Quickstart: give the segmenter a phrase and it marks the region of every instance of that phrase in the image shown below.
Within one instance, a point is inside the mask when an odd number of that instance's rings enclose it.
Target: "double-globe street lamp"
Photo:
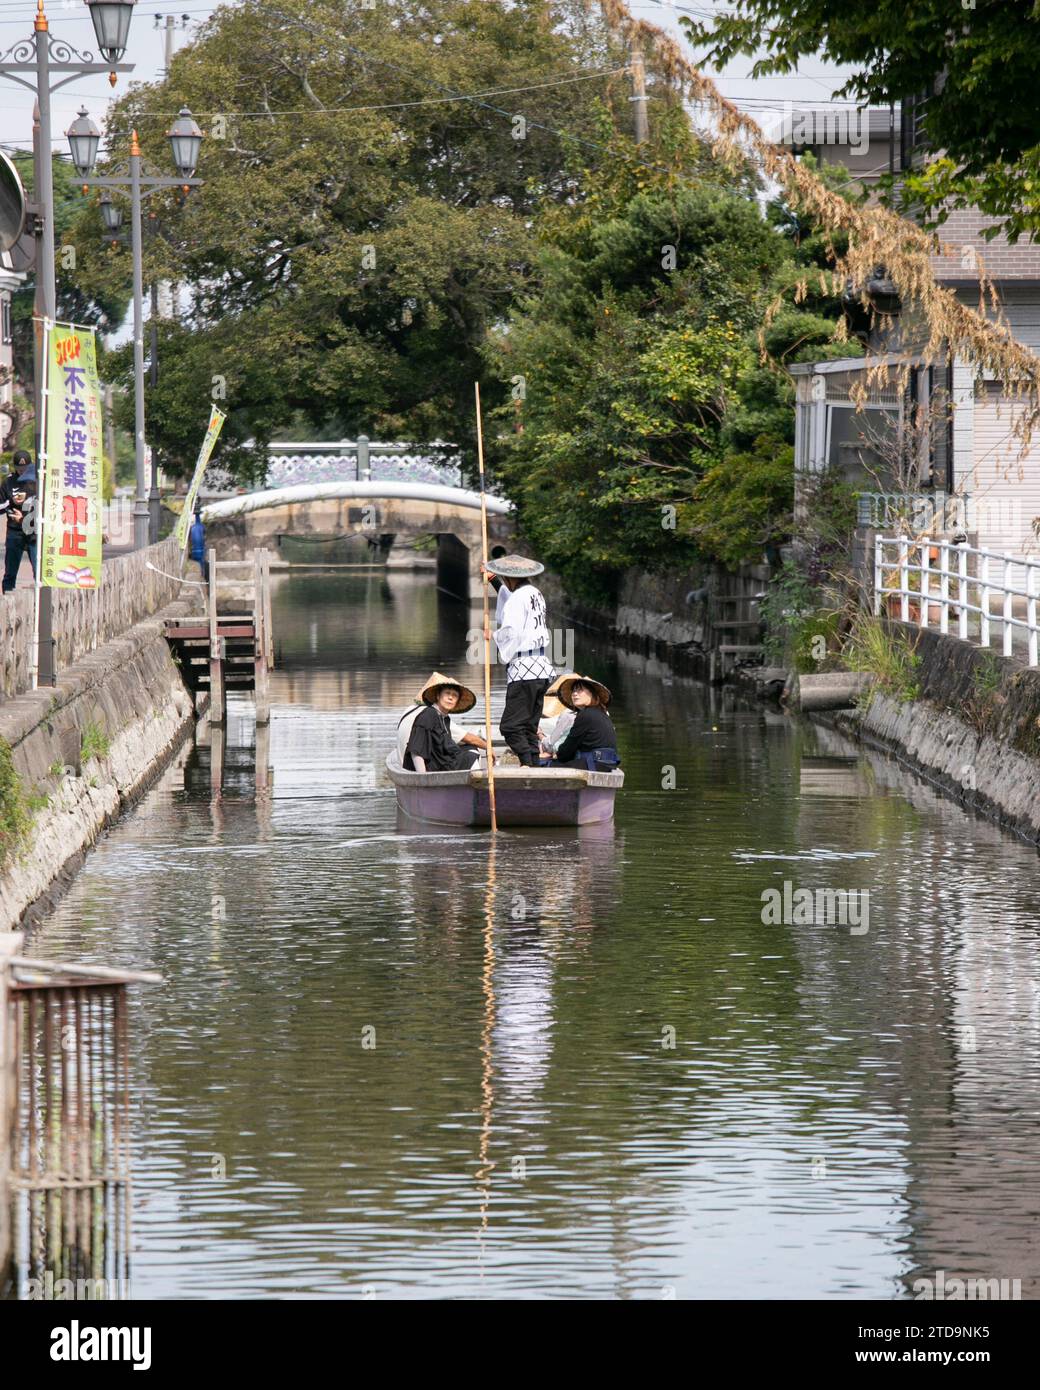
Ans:
[[[34,217],[36,246],[35,263],[36,292],[35,296],[36,342],[34,391],[38,456],[42,423],[42,321],[56,318],[54,197],[51,157],[51,93],[80,77],[107,73],[114,86],[117,73],[130,73],[134,65],[120,62],[126,48],[130,22],[136,0],[86,0],[103,62],[90,53],[78,51],[66,42],[53,38],[42,0],[38,0],[32,37],[20,40],[0,56],[0,76],[22,85],[36,96],[34,139],[34,193],[31,211]],[[39,590],[39,652],[34,654],[34,664],[38,659],[38,681],[42,684],[54,684],[54,663],[50,589]]]
[[[83,107],[67,133],[73,163],[86,188],[102,188],[101,210],[107,229],[115,231],[121,220],[118,207],[105,197],[108,189],[129,193],[131,205],[131,234],[133,265],[133,333],[134,355],[136,492],[134,514],[134,547],[140,548],[157,538],[159,499],[154,451],[149,494],[146,499],[143,308],[142,200],[160,190],[173,188],[188,189],[203,182],[194,176],[203,135],[187,107],[183,107],[168,134],[177,177],[170,178],[150,173],[142,178],[141,153],[136,130],[132,131],[128,176],[90,177],[99,150],[100,132]]]

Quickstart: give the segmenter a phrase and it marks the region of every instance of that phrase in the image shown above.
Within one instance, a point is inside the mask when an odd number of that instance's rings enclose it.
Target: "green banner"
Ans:
[[[103,473],[101,389],[98,375],[94,329],[63,324],[47,324],[45,334],[46,385],[41,436],[44,442],[43,465],[38,483],[42,491],[40,582],[46,587],[90,589],[100,585],[102,556],[102,479]]]
[[[214,447],[226,417],[219,409],[213,406],[208,426],[199,454],[190,486],[175,530],[178,546],[182,551],[187,543],[189,530],[200,485]]]

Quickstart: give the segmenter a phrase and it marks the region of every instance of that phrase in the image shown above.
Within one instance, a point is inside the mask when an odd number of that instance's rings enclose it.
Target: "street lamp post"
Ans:
[[[20,40],[0,56],[0,75],[30,90],[36,97],[34,141],[34,198],[32,207],[36,228],[36,296],[35,309],[36,361],[35,399],[37,463],[41,458],[42,398],[42,337],[44,320],[53,321],[56,315],[55,247],[53,184],[51,160],[51,93],[83,76],[106,74],[114,86],[117,73],[130,73],[134,65],[119,62],[125,50],[130,20],[136,0],[87,0],[103,62],[52,36],[42,0],[38,0],[32,37]],[[37,683],[53,684],[55,672],[50,589],[41,588],[37,580],[39,615],[39,646],[32,659]],[[37,526],[37,569],[42,562],[42,514]]]
[[[86,111],[82,111],[67,133],[73,160],[84,186],[129,193],[131,206],[131,239],[133,263],[133,326],[135,417],[135,461],[136,483],[134,518],[134,548],[139,549],[148,544],[150,527],[149,497],[146,491],[143,306],[142,200],[161,189],[199,187],[203,180],[193,177],[203,134],[185,106],[168,134],[178,177],[142,176],[141,152],[136,129],[132,131],[128,177],[89,177],[98,146],[89,146]],[[158,520],[157,470],[153,463],[152,488],[156,525]]]
[[[105,239],[113,249],[118,245],[127,246],[126,237],[120,234],[123,218],[122,210],[105,191],[99,198],[99,208],[104,228]],[[154,392],[158,379],[158,339],[157,330],[158,308],[158,284],[153,274],[150,285],[150,307],[149,384]],[[156,456],[153,450],[148,498],[149,518],[149,543],[153,544],[158,540],[160,517],[160,495],[158,485],[158,470]],[[157,229],[154,213],[149,213],[149,232],[155,233]],[[114,445],[108,450],[114,459]]]

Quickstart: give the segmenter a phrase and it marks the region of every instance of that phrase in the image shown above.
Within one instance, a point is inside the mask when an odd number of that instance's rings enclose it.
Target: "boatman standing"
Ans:
[[[500,625],[493,634],[501,659],[508,663],[506,695],[500,730],[507,744],[523,766],[538,767],[540,754],[538,733],[543,697],[555,674],[549,655],[550,635],[547,625],[545,598],[530,580],[544,571],[544,565],[513,553],[488,561],[487,573],[501,578],[508,595],[500,611]]]

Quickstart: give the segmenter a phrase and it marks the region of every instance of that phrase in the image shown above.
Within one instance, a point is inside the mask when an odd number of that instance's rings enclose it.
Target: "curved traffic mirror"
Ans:
[[[17,170],[11,159],[0,150],[0,252],[9,251],[21,237],[25,220],[25,193]]]

